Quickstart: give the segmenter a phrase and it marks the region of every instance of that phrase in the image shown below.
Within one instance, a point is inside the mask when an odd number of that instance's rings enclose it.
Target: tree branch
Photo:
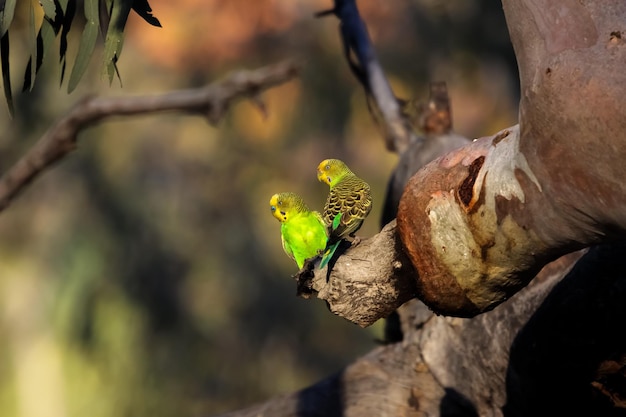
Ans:
[[[410,144],[418,139],[412,131],[408,122],[404,116],[400,105],[390,86],[374,50],[365,24],[362,20],[355,0],[334,0],[334,9],[317,13],[317,17],[334,14],[340,19],[340,32],[343,43],[345,57],[354,75],[364,87],[367,94],[372,99],[368,101],[370,109],[374,114],[376,120],[383,125],[387,149],[402,153]],[[352,53],[356,56],[357,61],[353,60]]]
[[[6,172],[0,180],[0,211],[4,210],[20,192],[45,170],[64,157],[76,148],[77,137],[80,132],[90,126],[115,116],[127,116],[168,111],[178,111],[204,115],[212,125],[217,123],[232,104],[237,100],[244,98],[255,98],[265,90],[288,81],[295,77],[298,72],[298,64],[287,61],[252,71],[236,71],[223,80],[199,89],[182,90],[153,96],[121,97],[87,97],[78,102],[68,113],[45,133],[35,145]]]
[[[356,246],[346,249],[349,243],[341,247],[336,251],[345,250],[335,261],[330,263],[323,269],[316,269],[320,259],[310,260],[296,276],[299,284],[299,295],[306,296],[313,294],[326,301],[329,308],[332,312],[349,320],[363,327],[367,327],[379,319],[386,317],[402,304],[416,295],[415,282],[415,272],[410,261],[399,247],[396,232],[396,223],[393,221],[371,239],[364,239]]]

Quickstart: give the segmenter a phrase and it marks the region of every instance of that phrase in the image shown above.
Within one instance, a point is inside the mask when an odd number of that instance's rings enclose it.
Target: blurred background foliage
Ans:
[[[163,27],[155,28],[131,13],[128,23],[124,51],[118,64],[122,85],[103,79],[97,62],[100,50],[75,92],[68,96],[60,86],[55,56],[48,56],[32,93],[15,95],[15,119],[0,111],[0,164],[5,170],[84,94],[127,95],[155,93],[204,85],[237,68],[253,68],[295,56],[305,62],[300,78],[263,95],[269,112],[266,119],[250,102],[239,103],[217,128],[210,127],[203,118],[171,114],[120,119],[83,131],[77,151],[30,186],[0,218],[0,415],[22,417],[88,416],[92,417],[213,415],[308,386],[376,346],[382,335],[381,322],[365,330],[329,313],[322,302],[297,299],[291,277],[297,266],[281,251],[278,222],[269,214],[268,200],[275,191],[300,192],[312,208],[322,209],[328,187],[316,181],[315,169],[319,161],[330,156],[343,159],[373,187],[375,207],[359,234],[366,237],[377,233],[386,183],[397,157],[387,152],[366,108],[363,91],[350,74],[342,54],[336,18],[314,19],[313,12],[332,7],[331,0],[150,0],[150,5]],[[517,70],[500,3],[486,0],[398,0],[391,2],[360,0],[359,5],[382,63],[398,97],[426,100],[429,81],[447,81],[456,131],[469,137],[488,135],[517,122]],[[13,30],[11,56],[14,84],[19,85],[28,56],[28,33]],[[82,21],[69,45],[69,56],[75,56]],[[18,14],[13,25],[27,25]]]

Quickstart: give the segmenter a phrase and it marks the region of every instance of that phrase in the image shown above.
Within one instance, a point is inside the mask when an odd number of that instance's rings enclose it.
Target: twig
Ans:
[[[213,124],[218,122],[234,101],[245,97],[255,99],[262,91],[288,81],[297,75],[299,67],[296,63],[288,61],[250,71],[237,71],[222,80],[202,88],[176,91],[159,95],[130,97],[87,97],[81,100],[64,116],[41,137],[38,142],[7,171],[0,179],[0,212],[6,208],[21,191],[45,170],[64,157],[76,148],[78,134],[87,127],[115,116],[131,116],[139,114],[174,111],[202,114]]]
[[[362,85],[371,99],[368,103],[375,119],[383,123],[386,135],[385,139],[387,148],[400,154],[408,147],[410,143],[417,139],[412,131],[408,122],[403,116],[401,107],[391,88],[377,57],[368,34],[366,26],[360,16],[355,0],[334,0],[334,9],[320,12],[315,15],[319,17],[335,14],[340,20],[340,31],[343,43],[345,56],[352,71]],[[356,62],[352,56],[352,52],[356,57]],[[380,116],[375,113],[380,111]]]

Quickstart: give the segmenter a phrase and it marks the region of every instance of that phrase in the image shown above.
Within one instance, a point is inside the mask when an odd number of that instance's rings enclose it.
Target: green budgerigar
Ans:
[[[345,163],[337,159],[326,159],[319,164],[317,170],[318,180],[329,185],[330,189],[322,216],[328,229],[329,237],[320,268],[324,267],[332,257],[342,239],[354,236],[371,210],[372,206],[371,190],[369,184],[354,174]]]
[[[325,249],[327,241],[327,229],[320,213],[316,211],[311,211],[300,196],[294,193],[288,192],[284,192],[273,195],[270,200],[270,208],[273,215],[281,224],[281,238],[283,249],[288,256],[295,260],[299,268],[303,267],[305,260],[312,258],[318,255]]]

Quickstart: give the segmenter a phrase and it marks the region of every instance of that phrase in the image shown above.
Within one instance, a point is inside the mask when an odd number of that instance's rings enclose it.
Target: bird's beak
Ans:
[[[317,171],[317,177],[320,182],[325,182],[325,178],[323,173],[319,168]]]

